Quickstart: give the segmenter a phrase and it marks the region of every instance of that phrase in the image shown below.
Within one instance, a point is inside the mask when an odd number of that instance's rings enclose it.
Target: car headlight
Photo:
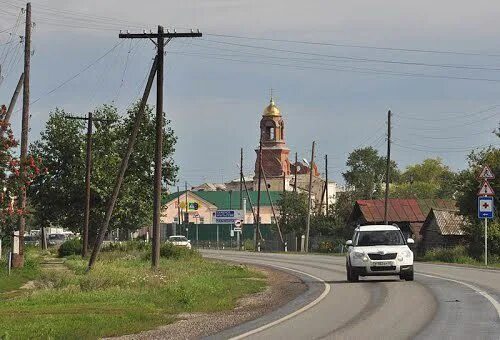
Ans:
[[[356,258],[362,258],[366,255],[362,252],[359,252],[355,251],[354,253],[353,251],[353,256]]]
[[[403,262],[404,258],[410,258],[412,256],[412,252],[408,250],[406,250],[402,251],[398,256],[398,260]]]

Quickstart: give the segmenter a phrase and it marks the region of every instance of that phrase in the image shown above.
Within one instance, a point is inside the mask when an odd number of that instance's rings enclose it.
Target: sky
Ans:
[[[285,139],[292,155],[297,151],[299,159],[310,158],[312,140],[316,141],[316,161],[324,174],[324,156],[328,153],[329,177],[341,183],[347,156],[353,149],[371,145],[384,155],[387,111],[393,112],[393,145],[391,158],[403,169],[428,157],[439,157],[455,171],[467,167],[466,155],[473,149],[491,144],[499,146],[498,138],[491,133],[500,122],[500,47],[495,43],[500,29],[500,3],[489,1],[385,1],[205,0],[164,1],[96,0],[33,0],[32,7],[34,27],[32,48],[30,141],[38,139],[50,112],[58,107],[77,115],[82,115],[104,103],[114,103],[122,112],[141,95],[147,73],[155,53],[153,43],[148,40],[125,40],[117,38],[119,31],[141,32],[161,25],[179,31],[198,29],[204,34],[200,39],[174,39],[168,44],[165,68],[165,111],[178,138],[174,159],[180,167],[179,182],[193,186],[206,182],[219,182],[237,178],[240,147],[244,149],[246,175],[253,172],[261,114],[270,99],[270,89],[286,123]],[[4,78],[0,86],[0,103],[8,103],[22,69],[22,47],[17,36],[22,35],[24,18],[17,20],[24,3],[18,0],[0,0],[0,57]],[[20,111],[12,117],[14,131],[20,131]],[[154,106],[156,91],[154,87],[148,101]]]

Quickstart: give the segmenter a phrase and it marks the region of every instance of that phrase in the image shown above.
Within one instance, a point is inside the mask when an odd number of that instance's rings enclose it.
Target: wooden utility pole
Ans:
[[[295,156],[295,161],[294,178],[294,187],[293,191],[296,192],[297,192],[297,168],[298,160],[297,158],[298,156],[296,151]]]
[[[163,118],[163,79],[164,49],[171,39],[176,38],[200,37],[203,35],[199,32],[188,32],[184,33],[170,32],[168,29],[165,34],[163,26],[158,25],[158,33],[120,33],[118,38],[137,39],[156,39],[158,65],[157,70],[157,94],[156,117],[156,132],[155,155],[154,186],[153,220],[152,255],[152,268],[158,268],[160,252],[160,223],[161,201],[162,166]]]
[[[185,226],[184,227],[186,228],[189,222],[189,211],[188,194],[188,188],[187,181],[185,181],[185,210],[183,222]]]
[[[129,138],[126,151],[121,163],[119,172],[117,177],[115,183],[112,195],[107,204],[107,209],[104,221],[98,233],[88,265],[87,271],[91,270],[96,260],[101,248],[107,229],[108,231],[109,224],[124,177],[128,166],[128,162],[132,152],[142,120],[149,95],[158,65],[158,58],[156,57],[152,66],[143,96],[140,103],[138,111],[134,119],[134,124],[132,132]]]
[[[282,244],[284,245],[284,241],[283,237],[279,223],[276,213],[275,214],[274,204],[271,197],[269,190],[269,188],[266,175],[264,170],[261,167],[262,177],[263,177],[267,195],[268,198],[270,203],[273,216],[275,220],[275,221]]]
[[[329,214],[329,194],[328,189],[329,185],[328,178],[328,155],[325,155],[325,183],[326,201],[326,215],[328,218]]]
[[[239,209],[242,210],[243,208],[243,197],[242,193],[243,189],[243,181],[244,177],[243,168],[243,148],[241,148],[240,151],[240,191],[240,196]]]
[[[312,191],[312,183],[314,167],[314,159],[315,141],[313,141],[312,146],[312,150],[311,155],[309,180],[308,193],[308,203],[307,222],[306,226],[305,245],[305,252],[309,252],[309,237],[310,231],[311,211],[311,207],[312,203],[311,199]]]
[[[18,98],[20,92],[23,85],[24,77],[24,73],[22,73],[20,77],[15,90],[12,97],[8,108],[6,114],[4,121],[7,125],[10,121],[10,119],[14,108]],[[4,129],[0,129],[0,137],[2,137],[4,133]]]
[[[261,138],[259,144],[258,165],[258,186],[257,207],[257,211],[256,230],[256,234],[257,236],[255,240],[255,251],[259,250],[258,249],[260,230],[260,208],[261,192],[261,188],[262,166],[262,140]]]
[[[93,113],[89,112],[87,117],[63,116],[67,119],[79,120],[83,120],[87,121],[86,158],[86,166],[85,189],[85,201],[84,220],[84,224],[82,230],[83,245],[82,246],[82,257],[86,257],[88,253],[89,226],[90,222],[90,210],[91,180],[92,158],[92,144],[93,122],[97,121],[102,122],[111,122],[111,120],[103,119],[99,119],[93,118]]]
[[[164,55],[164,39],[163,35],[164,31],[162,26],[158,26],[157,43],[157,54],[158,62],[156,78],[157,82],[156,111],[156,128],[155,151],[154,184],[153,204],[152,257],[152,267],[157,268],[159,263],[160,253],[160,221],[161,203],[162,175],[163,123],[163,77]]]
[[[284,193],[286,190],[286,174],[284,170],[283,171],[283,176],[282,180],[283,184],[283,188],[282,189]]]
[[[20,176],[23,184],[18,195],[19,199],[19,208],[22,212],[19,217],[18,229],[19,233],[19,254],[13,254],[12,261],[12,267],[16,268],[23,267],[24,263],[24,244],[25,222],[24,213],[26,209],[26,174],[28,143],[29,122],[30,108],[30,67],[31,45],[31,29],[32,25],[31,18],[31,3],[27,3],[26,10],[25,37],[24,60],[24,74],[22,120],[21,140],[20,161]]]
[[[391,140],[391,112],[389,109],[388,114],[388,118],[387,122],[388,126],[387,139],[387,146],[386,169],[386,176],[385,181],[386,181],[384,209],[384,224],[388,225],[388,207],[389,193],[390,187],[389,189],[390,175],[390,164],[391,160],[390,156]]]
[[[181,225],[181,221],[184,219],[181,216],[180,198],[180,190],[178,185],[177,188],[177,199],[178,217],[178,225]],[[175,233],[176,235],[176,232]]]
[[[87,128],[86,155],[86,163],[85,192],[86,197],[85,202],[84,221],[83,234],[82,257],[86,257],[88,250],[89,229],[90,217],[90,199],[91,189],[90,185],[91,179],[92,157],[92,139],[93,117],[93,113],[90,111],[88,114]]]

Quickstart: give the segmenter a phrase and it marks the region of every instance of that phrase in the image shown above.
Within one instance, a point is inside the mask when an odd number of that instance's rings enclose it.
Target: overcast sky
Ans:
[[[260,119],[272,88],[286,123],[286,141],[292,153],[298,152],[301,159],[309,156],[312,141],[316,140],[320,168],[324,168],[323,155],[329,154],[329,175],[341,182],[347,154],[356,147],[370,145],[385,153],[385,122],[388,109],[394,112],[394,139],[393,158],[402,168],[430,157],[441,157],[451,168],[458,170],[466,167],[466,156],[473,147],[499,143],[491,131],[498,126],[500,106],[500,48],[496,42],[500,31],[500,3],[489,1],[300,1],[214,0],[196,1],[64,0],[32,1],[34,23],[31,100],[41,98],[32,105],[31,140],[38,138],[50,111],[58,106],[76,114],[83,114],[100,104],[114,102],[122,111],[140,95],[154,52],[154,45],[149,41],[118,40],[119,29],[136,32],[162,25],[180,30],[194,28],[205,33],[202,39],[177,39],[168,45],[166,63],[165,110],[179,139],[174,157],[180,168],[180,181],[195,185],[208,181],[218,182],[238,177],[239,148],[244,147],[246,173],[253,171]],[[6,77],[0,85],[0,103],[8,103],[22,68],[19,39],[9,40],[23,1],[1,0],[0,16],[0,58]],[[13,116],[13,126],[18,132],[20,125],[20,114]],[[150,103],[154,104],[156,92],[153,88]],[[310,43],[283,42],[275,40],[292,40]],[[16,35],[22,35],[22,22]]]

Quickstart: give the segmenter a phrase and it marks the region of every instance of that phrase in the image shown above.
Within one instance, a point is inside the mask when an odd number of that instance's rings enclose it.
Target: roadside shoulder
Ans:
[[[266,277],[268,285],[264,291],[244,297],[238,301],[237,305],[233,310],[214,313],[185,313],[178,316],[178,321],[171,324],[137,334],[127,335],[116,338],[117,339],[187,339],[204,337],[209,336],[258,318],[267,314],[285,305],[296,298],[307,290],[306,284],[298,277],[289,273],[264,266],[254,265],[244,265],[250,268],[262,272]]]

